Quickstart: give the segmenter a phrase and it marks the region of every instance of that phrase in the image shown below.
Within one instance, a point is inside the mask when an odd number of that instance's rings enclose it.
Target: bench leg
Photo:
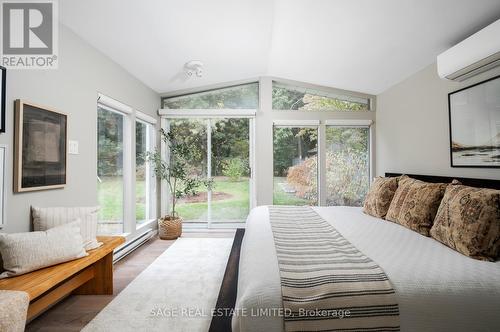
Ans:
[[[30,321],[48,308],[52,305],[65,297],[72,292],[91,280],[94,276],[94,272],[92,268],[88,267],[65,281],[61,284],[55,288],[41,296],[32,301],[29,306],[27,316],[27,320]]]
[[[93,278],[75,290],[72,294],[83,295],[113,295],[113,253],[111,252],[98,261],[93,264],[94,270],[94,278]]]

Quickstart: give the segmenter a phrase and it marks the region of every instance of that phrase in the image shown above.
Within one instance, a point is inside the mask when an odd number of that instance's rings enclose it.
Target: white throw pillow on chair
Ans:
[[[31,210],[34,231],[43,231],[62,225],[69,223],[77,219],[81,219],[81,225],[80,229],[83,240],[83,244],[86,250],[89,250],[97,248],[103,244],[97,241],[97,225],[98,221],[97,214],[99,210],[99,207],[50,207],[46,208],[32,207]]]

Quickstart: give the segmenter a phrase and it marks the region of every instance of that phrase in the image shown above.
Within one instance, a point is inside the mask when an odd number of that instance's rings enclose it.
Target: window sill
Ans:
[[[155,219],[151,219],[147,221],[145,221],[139,224],[136,220],[136,229],[139,230],[150,226],[157,221],[156,217]]]

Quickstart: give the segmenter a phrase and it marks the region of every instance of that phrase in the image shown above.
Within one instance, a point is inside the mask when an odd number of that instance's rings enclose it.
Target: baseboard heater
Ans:
[[[113,263],[117,262],[132,252],[143,244],[148,241],[156,235],[157,230],[153,229],[146,231],[135,238],[131,241],[126,243],[122,246],[118,248],[114,251],[113,259]]]

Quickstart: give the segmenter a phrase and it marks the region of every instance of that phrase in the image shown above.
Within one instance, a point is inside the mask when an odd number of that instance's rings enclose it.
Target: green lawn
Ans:
[[[112,177],[110,178],[101,178],[102,182],[98,182],[98,201],[101,208],[100,211],[99,220],[110,221],[123,221],[123,187],[122,178],[118,177]],[[145,220],[145,181],[136,181],[136,195],[137,199],[136,210],[136,220],[141,221]]]
[[[214,183],[215,185],[213,191],[219,193],[224,193],[231,196],[224,199],[212,201],[212,220],[231,221],[239,220],[244,221],[248,215],[249,209],[249,183],[248,178],[242,178],[241,181],[234,182],[222,177],[216,177]],[[123,185],[120,177],[114,178],[101,178],[102,182],[98,183],[98,191],[99,203],[101,207],[99,220],[108,221],[121,221],[123,217],[122,215],[123,207],[122,199],[123,195]],[[205,221],[207,217],[207,202],[191,203],[181,201],[177,204],[177,211],[182,218],[187,221],[195,221],[200,220]],[[136,186],[137,201],[136,210],[136,220],[141,221],[145,218],[145,181],[137,181]]]
[[[221,200],[212,200],[212,220],[217,221],[245,221],[249,211],[249,183],[248,178],[243,178],[239,181],[235,182],[229,180],[223,177],[215,177],[213,192],[218,193],[224,193],[231,196]],[[206,221],[208,212],[208,206],[207,202],[201,202],[191,203],[181,200],[177,206],[177,210],[180,216],[186,221]]]
[[[216,177],[214,180],[214,197],[219,193],[224,193],[223,199],[218,200],[216,199],[212,200],[212,220],[217,221],[245,221],[249,211],[249,182],[248,178],[242,178],[241,181],[234,182],[224,177]],[[120,178],[101,178],[102,182],[98,183],[99,203],[101,207],[99,220],[106,221],[122,221],[122,217],[123,205],[122,201],[123,193],[123,185]],[[177,210],[180,216],[186,221],[207,221],[208,207],[207,202],[189,202],[185,200],[180,200],[177,206]],[[312,205],[309,200],[298,198],[292,193],[286,193],[282,188],[281,183],[286,182],[286,178],[275,177],[274,181],[273,204],[280,205]],[[137,202],[136,207],[136,219],[139,222],[145,219],[145,181],[138,181],[136,184]]]
[[[276,205],[315,205],[315,202],[311,202],[310,200],[304,199],[298,197],[293,193],[288,193],[284,191],[281,184],[286,183],[286,177],[274,177],[273,182],[274,186],[273,193],[273,204]]]

